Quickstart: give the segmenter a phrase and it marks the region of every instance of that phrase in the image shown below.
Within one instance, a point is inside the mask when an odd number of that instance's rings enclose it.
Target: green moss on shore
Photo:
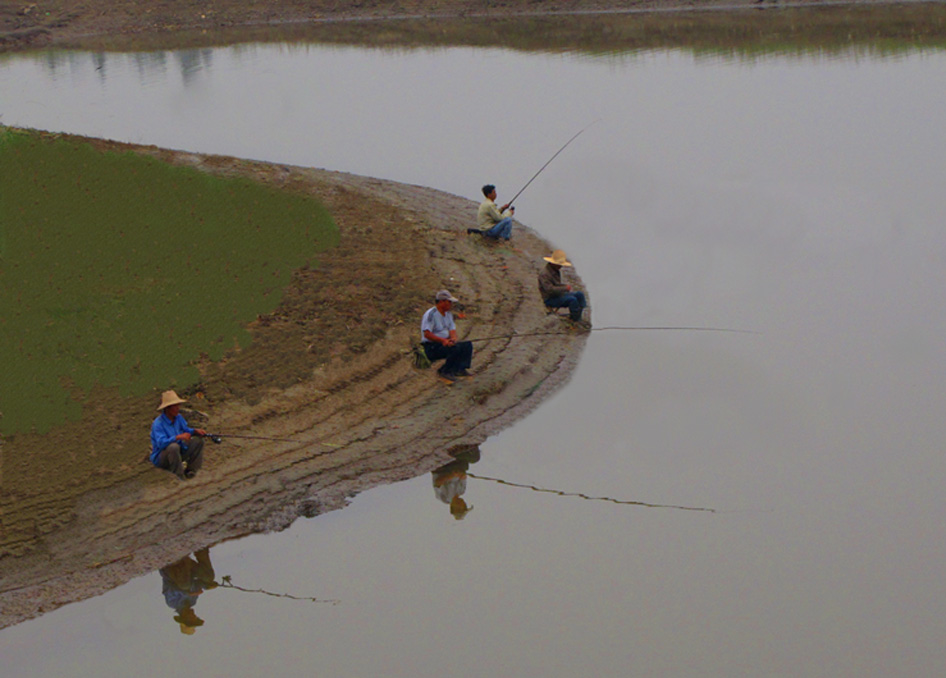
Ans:
[[[144,395],[157,384],[187,386],[198,379],[193,363],[203,357],[218,361],[227,350],[247,343],[246,323],[277,307],[292,272],[338,241],[338,232],[328,211],[313,198],[290,194],[243,179],[216,176],[131,153],[102,152],[85,143],[34,132],[0,127],[0,364],[4,365],[0,378],[0,432],[6,435],[32,430],[42,432],[80,414],[80,400],[96,386],[117,387],[122,395]]]

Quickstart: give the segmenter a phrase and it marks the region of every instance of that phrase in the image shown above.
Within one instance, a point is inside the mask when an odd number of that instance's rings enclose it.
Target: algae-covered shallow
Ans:
[[[158,384],[189,386],[198,380],[195,360],[220,360],[228,349],[248,344],[246,323],[278,306],[293,269],[315,262],[315,255],[338,242],[338,232],[326,208],[313,197],[287,193],[240,178],[217,176],[140,155],[96,150],[85,142],[18,130],[0,129],[0,211],[3,215],[0,272],[0,360],[4,366],[0,383],[0,430],[5,435],[34,430],[41,432],[80,415],[81,402],[94,387],[115,388],[123,397],[148,393]]]

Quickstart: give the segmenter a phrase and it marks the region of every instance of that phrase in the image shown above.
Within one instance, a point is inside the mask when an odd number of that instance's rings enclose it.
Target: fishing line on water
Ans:
[[[616,331],[696,331],[730,333],[751,334],[762,334],[757,331],[732,328],[727,328],[692,326],[606,326],[604,327],[593,327],[576,332],[568,331],[552,331],[528,332],[467,339],[472,342],[502,339],[509,339],[522,337],[545,336],[573,336],[587,332]]]
[[[277,593],[262,589],[250,589],[233,584],[230,575],[221,577],[221,581],[218,585],[219,588],[225,588],[247,593],[260,593],[272,597],[283,598],[292,600],[305,602],[326,603],[333,605],[338,605],[341,601],[337,599],[320,599],[316,597],[298,596],[286,593]]]
[[[467,472],[468,477],[485,480],[512,487],[528,489],[538,492],[555,494],[560,496],[575,497],[595,501],[603,501],[616,504],[638,506],[652,508],[665,508],[688,511],[700,512],[717,513],[717,510],[712,508],[675,505],[657,504],[637,501],[621,500],[610,497],[600,497],[592,496],[582,493],[543,488],[533,485],[516,483],[498,478],[479,475]]]

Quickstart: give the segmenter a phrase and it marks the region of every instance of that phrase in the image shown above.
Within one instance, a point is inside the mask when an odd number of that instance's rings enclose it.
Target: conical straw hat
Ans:
[[[180,398],[174,390],[169,390],[162,393],[161,405],[156,410],[161,411],[170,406],[187,402],[186,400]]]
[[[558,250],[553,251],[550,257],[543,257],[544,260],[553,264],[561,266],[572,266],[572,264],[566,260],[566,256],[563,250],[558,249]]]

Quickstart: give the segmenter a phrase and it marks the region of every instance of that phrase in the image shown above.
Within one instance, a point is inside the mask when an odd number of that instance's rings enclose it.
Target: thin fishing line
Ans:
[[[608,331],[697,331],[750,334],[762,334],[757,331],[728,328],[685,326],[640,326],[634,327],[608,326],[590,328],[581,332]],[[471,342],[522,337],[561,335],[566,336],[574,336],[575,332],[561,331],[543,331],[541,332],[533,332],[475,338],[466,340]]]
[[[467,475],[472,478],[486,480],[513,487],[528,489],[538,492],[551,493],[561,496],[576,497],[596,501],[603,501],[623,505],[630,505],[653,508],[667,508],[688,511],[716,513],[716,509],[699,507],[693,507],[677,505],[667,505],[617,499],[609,497],[600,497],[590,496],[586,494],[552,489],[542,488],[532,485],[516,483],[497,478],[479,475],[467,472]]]
[[[341,601],[337,599],[319,599],[315,597],[296,596],[288,593],[277,593],[261,589],[249,589],[233,584],[230,575],[222,576],[221,582],[217,585],[221,588],[227,588],[248,593],[260,593],[269,596],[307,602],[328,603],[335,605],[339,604]]]

